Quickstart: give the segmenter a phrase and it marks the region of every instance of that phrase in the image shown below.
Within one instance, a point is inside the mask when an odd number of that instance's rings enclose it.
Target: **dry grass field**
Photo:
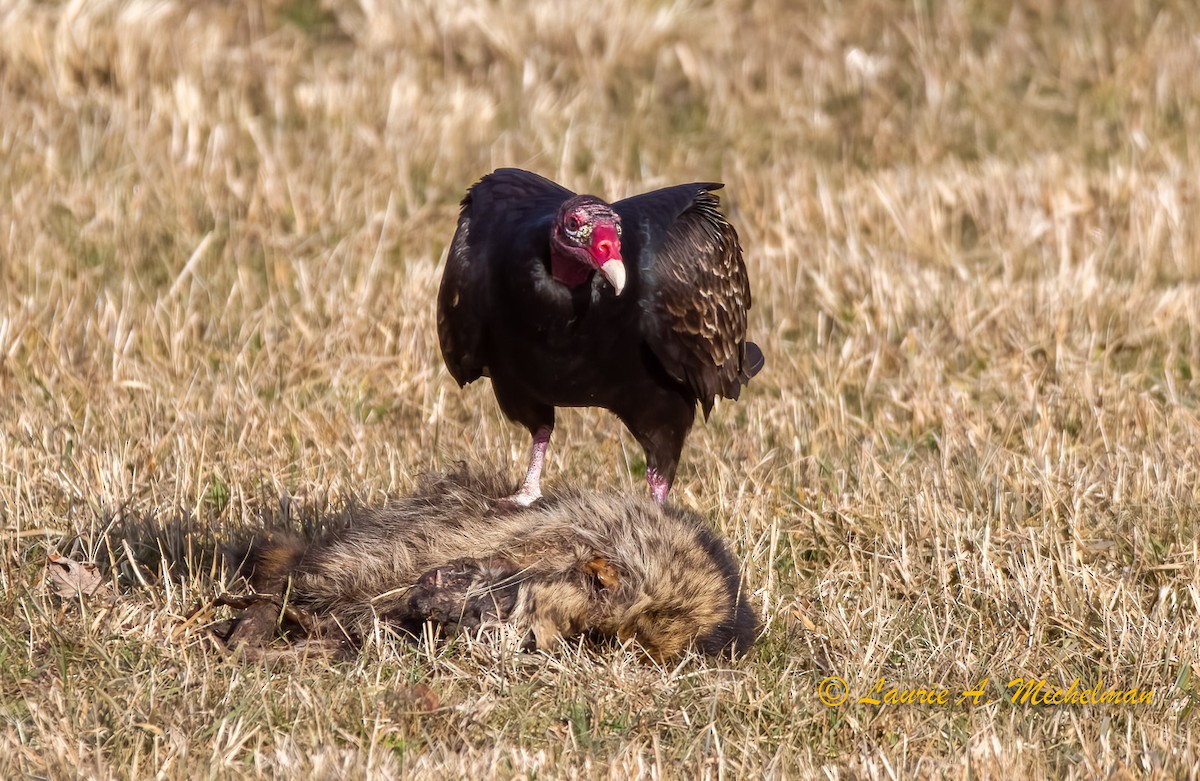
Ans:
[[[1200,767],[1200,148],[1200,7],[1188,0],[713,1],[378,0],[7,0],[0,5],[0,778],[134,778],[1198,778]],[[432,304],[463,189],[498,165],[518,165],[613,199],[667,183],[716,178],[745,248],[755,296],[749,326],[768,363],[738,403],[723,402],[689,440],[672,500],[696,510],[731,542],[763,626],[759,644],[745,660],[654,666],[631,650],[574,645],[552,655],[517,653],[506,637],[437,645],[375,641],[357,661],[250,662],[218,654],[191,610],[224,589],[216,545],[262,527],[322,528],[463,459],[521,476],[528,434],[502,419],[486,381],[459,391],[440,362]],[[641,451],[612,415],[584,409],[560,414],[545,485],[643,492]],[[1014,679],[1150,693],[1151,702],[1100,704],[1014,702]],[[51,552],[97,562],[110,596],[62,600],[41,580]],[[945,703],[887,702],[870,692],[881,678],[885,688],[948,690]],[[846,680],[849,699],[831,708],[818,696],[829,676]]]

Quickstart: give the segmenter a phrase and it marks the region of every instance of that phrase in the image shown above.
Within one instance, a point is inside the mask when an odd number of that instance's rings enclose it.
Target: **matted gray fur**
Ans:
[[[675,508],[662,508],[645,498],[593,492],[570,492],[546,496],[530,508],[507,508],[497,514],[495,499],[508,489],[496,477],[463,472],[425,477],[416,492],[383,507],[355,512],[348,527],[309,544],[296,538],[272,539],[252,547],[246,557],[249,581],[261,593],[279,595],[324,626],[337,625],[352,643],[366,635],[378,620],[416,634],[429,621],[448,631],[507,621],[526,631],[539,649],[549,649],[564,639],[585,633],[636,641],[656,659],[674,657],[690,647],[709,655],[742,653],[753,643],[756,623],[741,588],[737,564],[721,540],[694,514]]]

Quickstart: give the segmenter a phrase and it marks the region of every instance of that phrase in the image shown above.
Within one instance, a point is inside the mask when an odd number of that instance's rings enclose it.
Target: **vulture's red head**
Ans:
[[[582,195],[572,197],[563,204],[555,219],[551,235],[551,270],[553,278],[569,287],[575,287],[587,281],[593,271],[597,270],[612,286],[618,296],[623,291],[626,278],[620,243],[621,229],[619,217],[608,204],[593,196]]]

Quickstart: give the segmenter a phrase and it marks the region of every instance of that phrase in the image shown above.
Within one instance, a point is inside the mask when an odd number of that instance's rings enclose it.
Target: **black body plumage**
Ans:
[[[575,194],[541,176],[517,169],[501,169],[481,179],[465,196],[438,296],[437,326],[443,357],[452,376],[461,386],[488,375],[503,413],[534,432],[553,429],[555,407],[598,406],[615,412],[645,449],[648,471],[671,484],[698,402],[707,417],[717,396],[738,399],[741,387],[763,366],[762,352],[746,338],[750,287],[736,231],[718,210],[717,183],[695,183],[664,188],[610,204],[622,229],[620,241],[627,281],[620,296],[599,273],[572,289],[551,275],[551,235],[559,208]]]

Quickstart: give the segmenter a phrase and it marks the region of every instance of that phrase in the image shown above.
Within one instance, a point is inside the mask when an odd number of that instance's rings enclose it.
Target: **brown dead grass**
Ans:
[[[1196,706],[1200,599],[1200,155],[1200,14],[1191,2],[1027,2],[654,3],[647,0],[231,3],[155,0],[15,1],[0,10],[0,777],[754,777],[1195,778],[1200,771]],[[462,459],[498,459],[517,479],[526,436],[501,418],[486,383],[460,392],[440,365],[431,306],[461,192],[482,172],[517,164],[612,198],[674,181],[718,178],[746,249],[756,297],[750,327],[769,364],[740,402],[724,405],[690,438],[674,499],[702,511],[737,548],[766,631],[749,660],[656,669],[625,653],[572,648],[550,658],[515,655],[502,639],[433,650],[380,641],[355,663],[247,663],[214,654],[184,616],[219,587],[213,546],[262,524],[330,524],[347,504],[407,490],[417,473]],[[609,415],[563,414],[547,482],[642,492],[638,448]],[[1014,705],[1004,684],[1018,676],[1155,689],[1152,705],[1114,707]],[[99,560],[122,595],[113,606],[62,603],[36,582],[49,550]],[[877,681],[965,690],[988,678],[987,705],[877,707],[856,702]],[[852,701],[829,709],[816,696],[826,675],[847,679]],[[437,696],[432,711],[408,694],[419,681]]]

